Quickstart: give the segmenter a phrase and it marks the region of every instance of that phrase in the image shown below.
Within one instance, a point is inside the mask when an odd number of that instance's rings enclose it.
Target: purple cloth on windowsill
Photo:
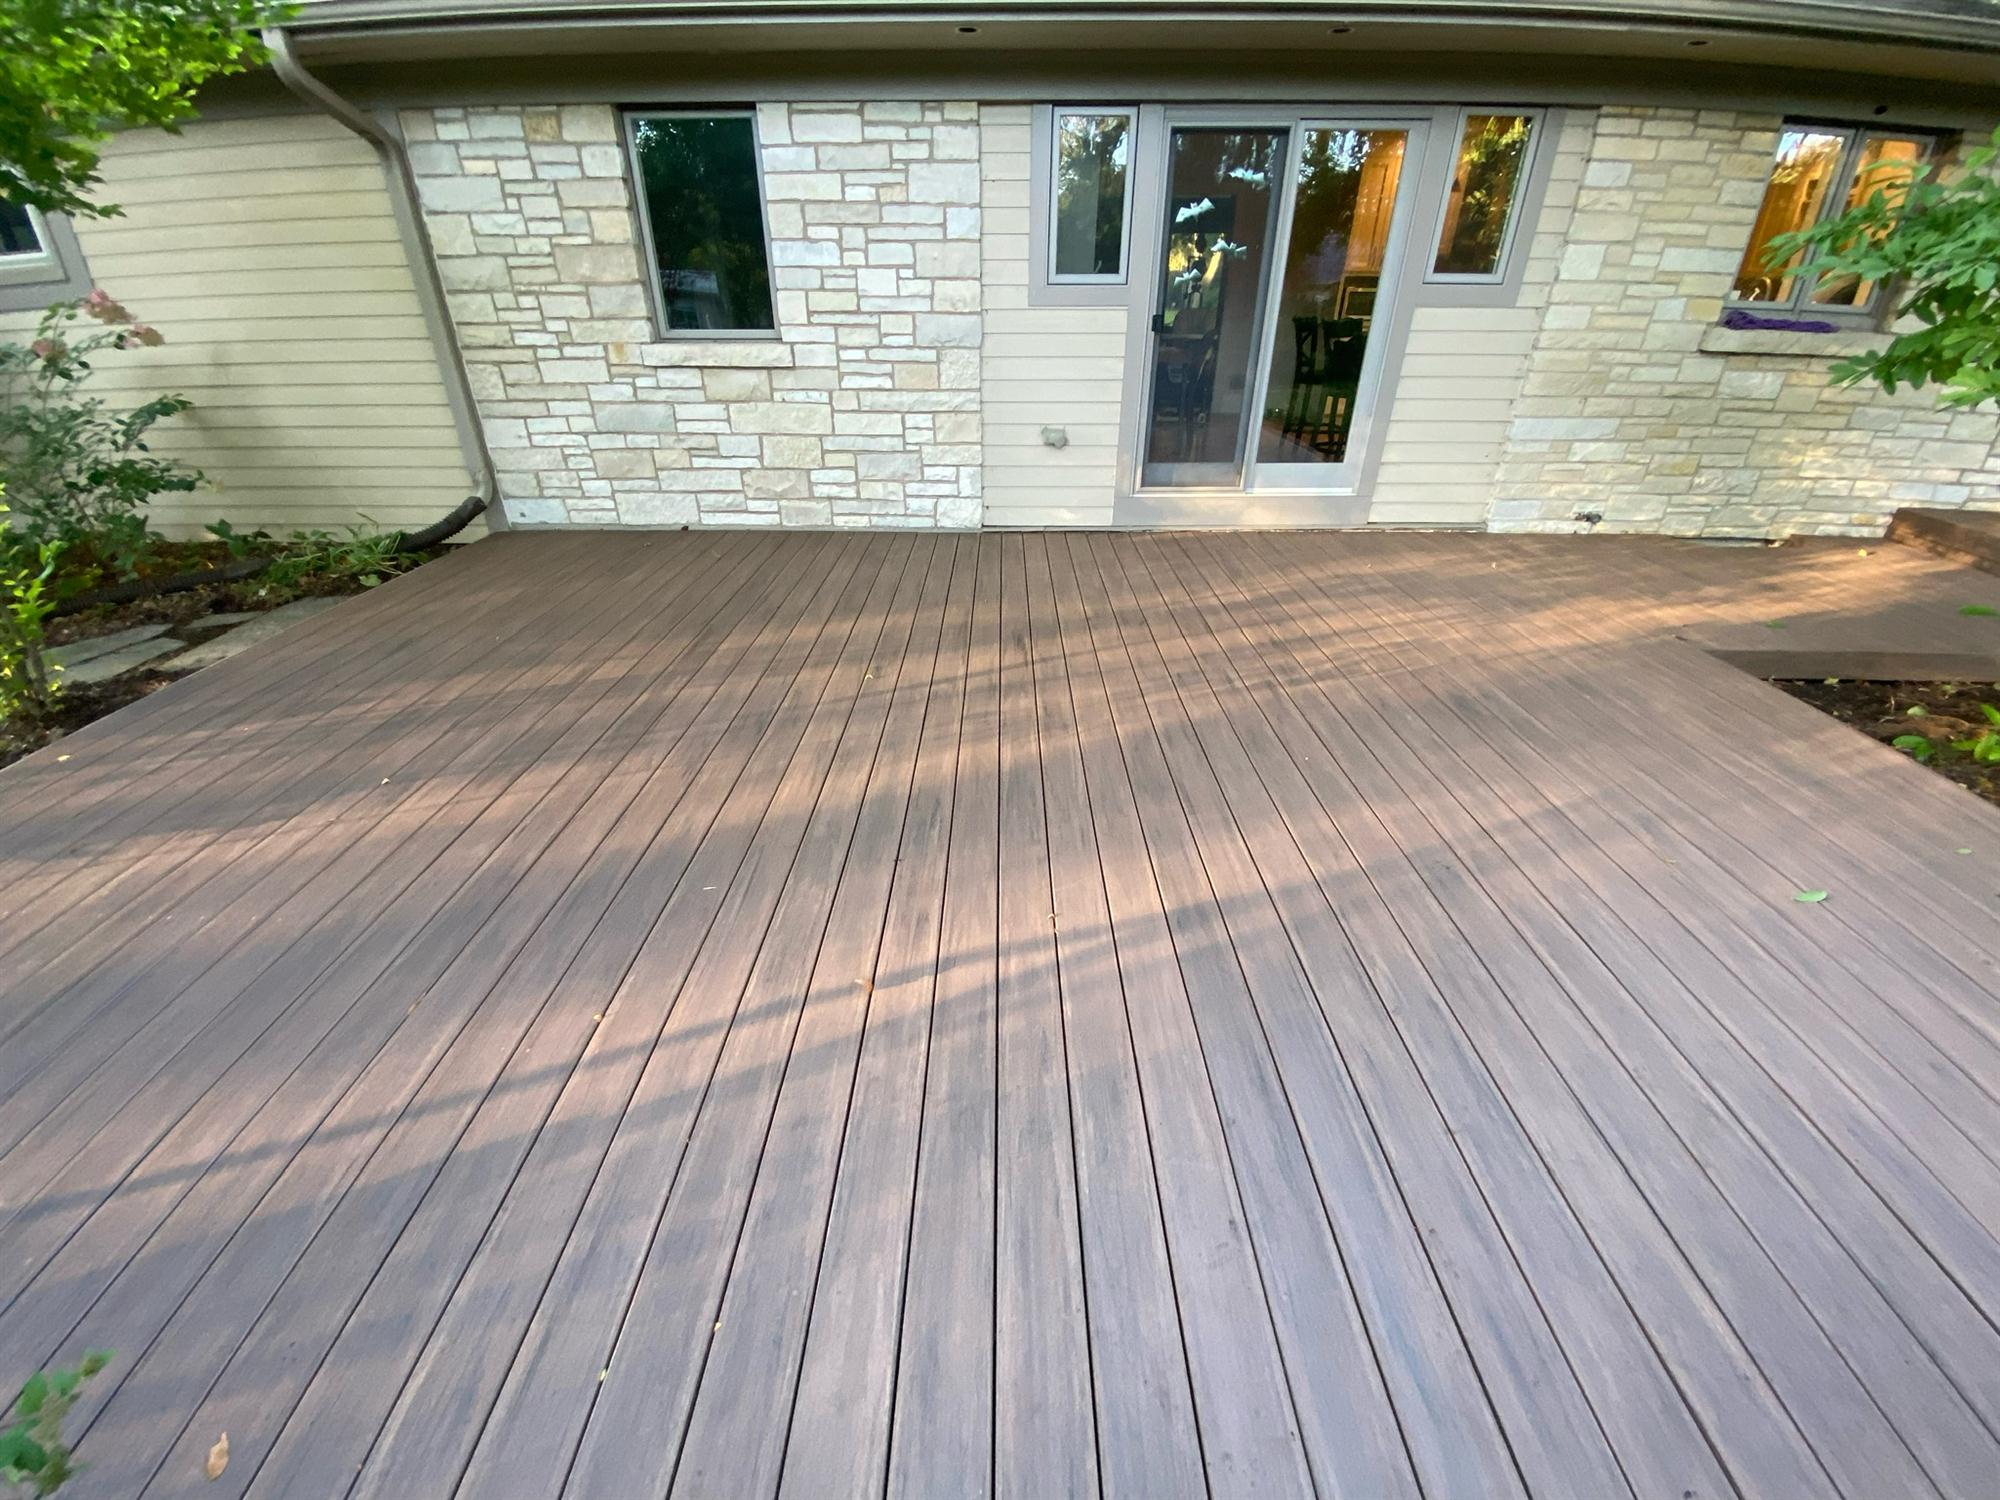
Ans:
[[[1720,320],[1722,327],[1739,330],[1764,330],[1806,333],[1834,333],[1842,331],[1840,325],[1823,320],[1758,315],[1740,307],[1725,310]]]

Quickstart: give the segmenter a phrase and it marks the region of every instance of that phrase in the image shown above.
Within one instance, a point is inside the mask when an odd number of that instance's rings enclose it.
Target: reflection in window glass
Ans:
[[[1063,113],[1056,116],[1053,199],[1054,245],[1053,273],[1057,277],[1122,277],[1125,234],[1125,206],[1130,154],[1130,115]]]
[[[1531,116],[1504,114],[1472,114],[1466,118],[1434,267],[1435,274],[1491,276],[1499,273],[1508,223],[1520,190],[1533,121]]]
[[[27,209],[0,199],[0,255],[39,255],[43,249],[32,215]]]
[[[1879,191],[1892,201],[1900,199],[1926,154],[1924,143],[1907,137],[1871,136],[1864,140],[1859,152],[1854,176],[1840,212],[1857,207]],[[1810,299],[1819,305],[1856,307],[1865,306],[1874,294],[1874,285],[1849,272],[1818,279]]]
[[[635,117],[631,128],[639,195],[657,271],[663,327],[673,330],[750,331],[774,328],[753,122],[749,115]]]
[[[1792,270],[1800,258],[1795,255],[1780,265],[1771,264],[1768,247],[1774,236],[1808,227],[1820,218],[1849,137],[1842,133],[1793,128],[1781,133],[1772,171],[1734,286],[1734,296],[1745,301],[1780,302],[1790,299],[1794,290]]]
[[[1246,376],[1256,359],[1267,266],[1272,262],[1287,133],[1283,129],[1239,130],[1195,126],[1173,128],[1168,145],[1168,192],[1146,470],[1147,482],[1165,482],[1162,470],[1201,465],[1239,471],[1227,480],[1220,471],[1205,475],[1221,482],[1239,482],[1251,399]]]
[[[1271,366],[1257,458],[1266,463],[1338,463],[1346,456],[1376,297],[1381,281],[1407,139],[1401,130],[1322,129],[1308,131],[1302,144],[1291,234],[1283,271],[1278,319],[1268,338]]]

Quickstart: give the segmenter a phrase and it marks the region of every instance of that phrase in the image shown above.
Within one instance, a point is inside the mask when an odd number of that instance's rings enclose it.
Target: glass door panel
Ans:
[[[1268,372],[1256,447],[1260,481],[1313,487],[1331,482],[1327,469],[1347,461],[1363,403],[1366,356],[1391,252],[1391,234],[1410,141],[1406,129],[1315,127],[1301,131],[1289,235],[1268,345]],[[1264,465],[1285,466],[1275,476]]]
[[[1175,127],[1170,132],[1167,200],[1158,311],[1153,322],[1153,363],[1143,475],[1145,485],[1241,486],[1248,424],[1259,363],[1268,269],[1272,262],[1288,131],[1281,128]]]

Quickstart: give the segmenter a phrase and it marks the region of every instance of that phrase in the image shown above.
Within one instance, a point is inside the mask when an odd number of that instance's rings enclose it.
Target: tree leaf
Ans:
[[[208,1452],[205,1468],[206,1477],[211,1481],[220,1478],[226,1469],[230,1458],[230,1451],[228,1435],[225,1430]]]
[[[1806,904],[1818,904],[1828,899],[1829,891],[1822,889],[1802,890],[1795,893],[1794,900],[1799,903]]]

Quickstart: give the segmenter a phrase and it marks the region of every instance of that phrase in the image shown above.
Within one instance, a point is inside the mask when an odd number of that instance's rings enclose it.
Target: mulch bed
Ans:
[[[1828,681],[1775,680],[1772,685],[1883,742],[1902,734],[1923,733],[1937,742],[1973,736],[1989,725],[1980,704],[2000,705],[2000,683],[1978,683]],[[2000,805],[2000,765],[1979,763],[1939,742],[1937,753],[1926,765],[1993,804]],[[1912,706],[1926,710],[1922,716],[1910,716]]]

